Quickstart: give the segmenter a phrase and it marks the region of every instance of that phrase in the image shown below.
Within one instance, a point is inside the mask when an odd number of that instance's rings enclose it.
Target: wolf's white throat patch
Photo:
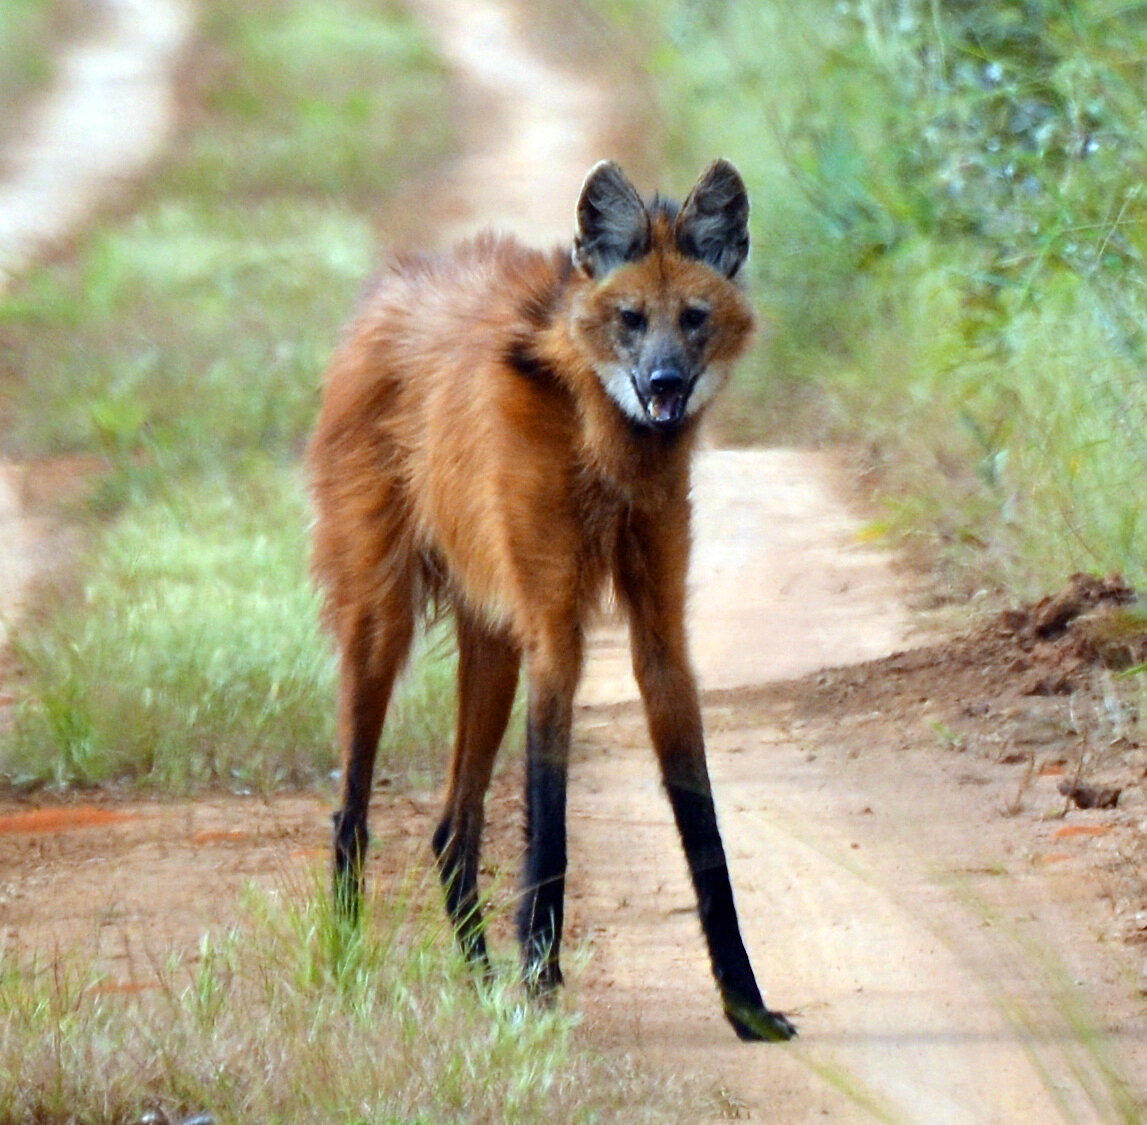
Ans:
[[[686,416],[695,415],[714,399],[727,380],[728,368],[710,364],[694,382],[685,411]]]
[[[617,404],[626,416],[637,422],[648,422],[648,414],[636,391],[630,367],[614,363],[599,370],[598,375],[607,393]]]

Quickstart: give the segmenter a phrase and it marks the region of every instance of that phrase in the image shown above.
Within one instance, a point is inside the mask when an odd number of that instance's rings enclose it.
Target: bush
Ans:
[[[1147,534],[1130,484],[1147,470],[1147,448],[1141,436],[1145,407],[1143,182],[1147,152],[1142,126],[1147,58],[1147,6],[1049,0],[965,0],[950,4],[881,0],[786,6],[730,0],[717,8],[671,4],[664,27],[681,49],[658,59],[667,122],[677,123],[676,148],[691,168],[717,150],[736,159],[746,173],[755,203],[753,277],[768,327],[765,345],[725,420],[727,433],[787,440],[831,439],[858,442],[890,508],[885,527],[928,541],[935,555],[953,564],[960,588],[997,585],[1028,594],[1076,569],[1123,570],[1135,581],[1147,579]]]

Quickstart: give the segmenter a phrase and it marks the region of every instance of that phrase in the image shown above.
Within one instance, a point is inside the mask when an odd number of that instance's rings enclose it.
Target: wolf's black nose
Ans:
[[[661,368],[653,371],[649,378],[649,388],[652,393],[663,396],[680,393],[684,389],[686,380],[681,372],[673,368]]]

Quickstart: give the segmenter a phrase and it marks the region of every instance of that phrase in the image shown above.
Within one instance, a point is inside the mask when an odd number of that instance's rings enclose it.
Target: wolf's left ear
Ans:
[[[676,223],[676,244],[682,255],[699,260],[729,278],[734,277],[747,258],[749,247],[748,219],[749,215],[749,200],[742,178],[734,166],[726,160],[718,159],[705,170],[683,204]]]
[[[603,276],[624,262],[637,260],[649,251],[651,237],[649,218],[639,195],[618,165],[610,161],[600,161],[587,175],[577,204],[573,262],[591,277]]]

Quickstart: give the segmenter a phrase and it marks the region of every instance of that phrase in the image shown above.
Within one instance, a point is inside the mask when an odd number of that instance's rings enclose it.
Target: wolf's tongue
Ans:
[[[648,413],[653,420],[659,422],[671,421],[675,418],[680,402],[681,396],[677,394],[662,395],[652,394],[648,403]]]

